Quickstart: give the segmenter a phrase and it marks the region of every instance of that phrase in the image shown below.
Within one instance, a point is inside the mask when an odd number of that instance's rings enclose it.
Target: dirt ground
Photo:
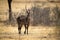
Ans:
[[[18,29],[17,25],[13,27],[14,26],[9,25],[5,25],[7,26],[0,24],[0,40],[58,40],[56,39],[60,38],[59,36],[58,38],[55,34],[55,31],[56,27],[43,26],[30,26],[28,32],[29,30],[28,35],[23,33],[25,29],[23,28],[25,27],[22,27],[21,32],[21,34],[18,34],[18,30],[17,27]]]

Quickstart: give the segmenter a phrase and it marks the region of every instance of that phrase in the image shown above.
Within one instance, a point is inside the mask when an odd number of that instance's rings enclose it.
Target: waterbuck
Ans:
[[[17,21],[19,34],[21,34],[21,29],[24,24],[25,29],[24,34],[28,34],[28,30],[30,21],[30,10],[26,10],[27,16],[22,15],[17,17]]]

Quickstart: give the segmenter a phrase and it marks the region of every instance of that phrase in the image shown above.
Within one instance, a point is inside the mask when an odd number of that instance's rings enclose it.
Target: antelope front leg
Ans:
[[[28,35],[28,27],[25,27],[24,35],[25,34],[27,33]]]
[[[25,29],[24,34],[26,34],[26,25],[24,25]]]
[[[27,30],[27,35],[28,33],[29,23],[26,28]]]
[[[27,35],[28,33],[28,26],[27,28]]]
[[[24,34],[26,34],[27,33],[28,35],[28,29],[29,25],[25,25],[25,29]]]

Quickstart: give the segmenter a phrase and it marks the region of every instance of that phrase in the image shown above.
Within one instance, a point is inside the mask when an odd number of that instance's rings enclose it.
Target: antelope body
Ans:
[[[27,33],[28,35],[28,29],[30,20],[29,15],[30,15],[30,11],[28,10],[26,11],[27,15],[27,16],[22,15],[18,17],[17,18],[18,27],[19,35],[21,33],[21,29],[24,24],[25,29],[24,34],[26,34]]]

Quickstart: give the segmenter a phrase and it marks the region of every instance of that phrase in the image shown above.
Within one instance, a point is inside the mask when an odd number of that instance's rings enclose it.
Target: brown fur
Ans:
[[[28,35],[28,29],[30,20],[29,16],[30,12],[28,11],[26,11],[27,15],[27,16],[22,15],[17,18],[18,27],[19,35],[21,33],[21,29],[24,24],[25,29],[24,34],[26,34],[27,33]]]

